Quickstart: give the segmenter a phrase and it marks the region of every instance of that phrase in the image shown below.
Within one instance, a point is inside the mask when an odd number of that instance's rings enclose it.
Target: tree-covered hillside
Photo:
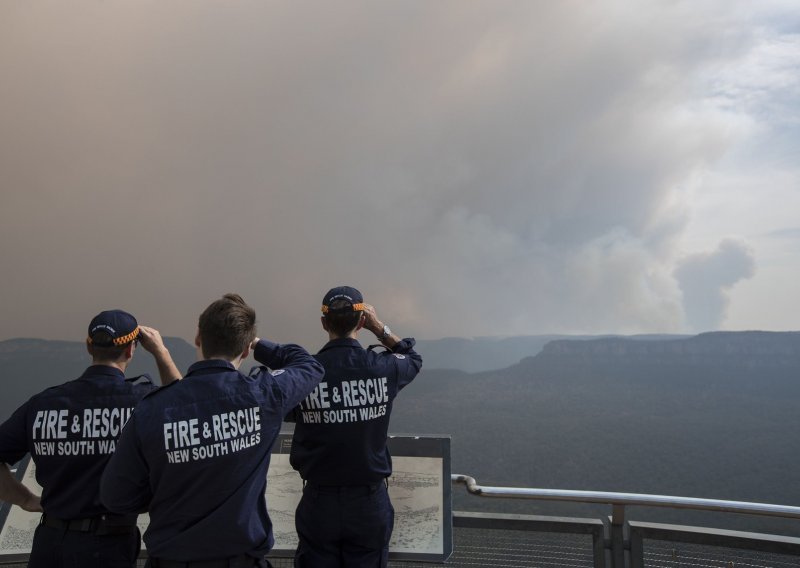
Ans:
[[[559,341],[548,344],[540,354],[504,370],[476,374],[426,370],[396,400],[391,431],[451,434],[453,471],[474,476],[481,484],[649,493],[800,505],[800,484],[796,483],[800,464],[800,413],[796,407],[800,396],[800,333],[752,333],[706,334],[687,339],[641,342],[620,338],[585,341]],[[551,511],[584,513],[582,509],[569,505],[498,502],[466,496],[460,487],[456,492],[456,506],[465,509],[486,508],[532,512]],[[736,528],[759,528],[798,534],[800,527],[779,520],[758,522],[742,515],[734,524]],[[663,521],[686,522],[686,513],[655,512]],[[697,515],[699,524],[707,516]]]

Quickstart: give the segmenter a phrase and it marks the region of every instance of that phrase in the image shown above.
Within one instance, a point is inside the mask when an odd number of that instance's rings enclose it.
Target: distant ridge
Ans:
[[[743,331],[739,332],[709,332],[690,337],[678,337],[646,341],[638,341],[623,337],[610,337],[585,340],[557,340],[550,342],[543,347],[539,360],[554,359],[569,361],[630,363],[635,362],[653,364],[711,364],[723,366],[738,365],[775,367],[800,365],[800,332]]]
[[[452,337],[430,340],[417,340],[416,350],[423,356],[424,369],[450,369],[468,372],[479,372],[504,368],[514,364],[526,357],[538,354],[545,345],[552,340],[570,337],[562,335],[533,335],[529,336],[499,337],[476,337],[472,338]]]
[[[471,373],[502,369],[520,362],[524,358],[538,355],[550,342],[559,341],[594,340],[601,339],[629,339],[639,341],[656,341],[668,339],[683,339],[691,336],[683,335],[649,334],[626,336],[596,335],[565,335],[550,334],[546,335],[511,336],[507,337],[480,337],[468,338],[450,337],[432,340],[417,340],[417,350],[423,355],[424,369],[452,369]]]

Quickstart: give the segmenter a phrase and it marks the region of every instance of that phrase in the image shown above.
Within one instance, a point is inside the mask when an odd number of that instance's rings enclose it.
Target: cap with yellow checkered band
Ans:
[[[102,312],[93,318],[88,329],[88,342],[99,347],[109,347],[125,345],[137,339],[140,330],[136,319],[129,313],[122,310],[115,309]]]
[[[364,303],[362,294],[355,288],[348,286],[339,286],[328,291],[324,297],[322,304],[322,309],[323,315],[332,312],[359,311],[364,310]]]

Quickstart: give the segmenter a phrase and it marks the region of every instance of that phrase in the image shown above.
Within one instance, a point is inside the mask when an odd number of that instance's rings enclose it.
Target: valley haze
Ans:
[[[471,475],[486,485],[634,492],[800,505],[800,488],[795,479],[800,467],[800,414],[800,332],[711,332],[694,336],[605,336],[577,339],[560,337],[458,338],[419,342],[424,362],[421,374],[395,401],[390,433],[450,435],[452,439],[452,472]],[[82,343],[25,339],[0,341],[0,374],[4,395],[0,403],[0,418],[4,419],[28,396],[50,385],[77,377],[89,362]],[[455,509],[583,516],[605,514],[602,509],[575,505],[481,500],[455,489]],[[796,535],[796,526],[788,521],[731,516],[722,522],[726,528]],[[719,525],[720,519],[708,514],[653,510],[647,519],[666,522]],[[195,359],[195,349],[182,339],[166,338],[166,342],[183,372]],[[136,353],[129,374],[155,371],[148,353]],[[502,365],[495,369],[467,372],[483,356]]]

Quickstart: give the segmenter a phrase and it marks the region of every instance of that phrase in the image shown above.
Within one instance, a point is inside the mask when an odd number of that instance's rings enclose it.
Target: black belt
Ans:
[[[225,559],[215,560],[181,562],[150,557],[148,560],[149,564],[152,568],[250,568],[257,565],[257,559],[248,555],[241,555]]]
[[[384,486],[388,487],[388,479],[374,483],[350,485],[333,485],[319,484],[308,481],[304,481],[304,488],[313,492],[320,493],[348,493],[357,492],[374,493]]]
[[[376,489],[381,486],[386,484],[386,482],[382,481],[381,482],[362,484],[334,485],[316,484],[317,483],[308,482],[307,485],[313,487],[321,489],[330,489],[330,490],[363,488]]]
[[[122,534],[135,532],[137,528],[135,517],[122,517],[111,515],[101,515],[93,517],[67,520],[56,518],[46,514],[42,514],[40,524],[52,528],[70,531],[92,533],[97,535],[114,534]]]

